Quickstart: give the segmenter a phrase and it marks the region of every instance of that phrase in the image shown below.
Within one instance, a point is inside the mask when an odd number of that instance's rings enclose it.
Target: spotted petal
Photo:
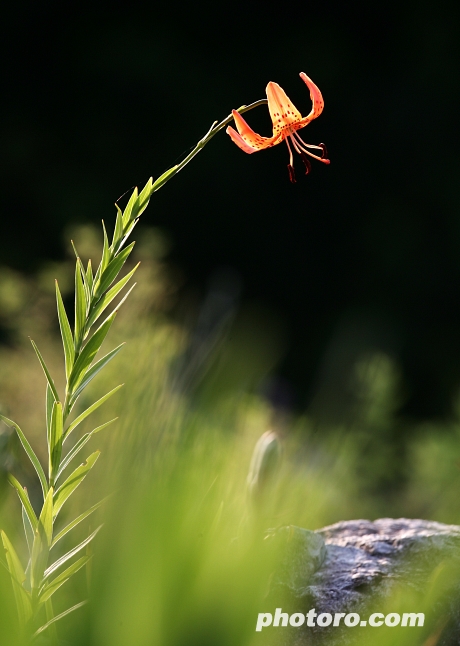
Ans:
[[[226,131],[233,141],[237,145],[246,153],[250,154],[274,145],[275,137],[267,138],[259,135],[253,131],[241,115],[236,110],[232,110],[232,112],[238,132],[236,132],[230,125]]]
[[[284,127],[301,122],[302,118],[300,113],[281,87],[276,82],[269,82],[266,88],[266,92],[268,101],[268,106],[273,125],[273,137],[279,137],[280,142],[288,133],[282,137]]]

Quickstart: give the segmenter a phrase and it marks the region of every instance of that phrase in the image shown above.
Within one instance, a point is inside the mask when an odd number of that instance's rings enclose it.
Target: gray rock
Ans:
[[[426,593],[429,580],[435,569],[443,562],[449,562],[449,570],[459,583],[451,589],[450,595],[432,611],[441,611],[442,627],[430,643],[440,646],[460,645],[460,527],[430,521],[403,519],[390,519],[345,521],[324,528],[314,533],[325,542],[316,541],[299,528],[288,527],[277,530],[277,535],[286,537],[291,533],[294,538],[279,569],[273,577],[269,602],[273,611],[282,603],[284,613],[306,613],[313,607],[317,613],[357,613],[362,617],[367,617],[373,612],[385,611],[395,594],[422,595]],[[343,646],[361,642],[364,636],[363,629],[342,627],[309,627],[305,624],[299,628],[285,627],[264,629],[265,636],[264,643],[295,646]],[[421,644],[437,629],[435,624],[433,629],[411,629],[414,640],[406,643]]]

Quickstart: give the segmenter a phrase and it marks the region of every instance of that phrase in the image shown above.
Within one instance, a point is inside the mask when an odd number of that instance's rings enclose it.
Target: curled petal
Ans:
[[[226,132],[231,138],[233,142],[245,152],[251,154],[259,150],[251,146],[243,139],[241,135],[237,132],[231,126],[227,126]]]
[[[274,145],[275,138],[262,137],[253,131],[244,119],[236,110],[232,110],[232,112],[238,133],[231,127],[229,126],[226,131],[235,143],[243,150],[249,154]]]
[[[310,95],[312,102],[312,108],[309,114],[301,120],[302,125],[306,125],[311,121],[319,116],[322,112],[324,108],[324,101],[321,93],[318,87],[314,83],[304,72],[299,74],[302,79],[310,90]]]

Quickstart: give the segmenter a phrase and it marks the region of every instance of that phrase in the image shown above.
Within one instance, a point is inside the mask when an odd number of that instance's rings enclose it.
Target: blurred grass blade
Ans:
[[[54,498],[54,505],[53,514],[55,519],[65,502],[86,476],[99,457],[100,451],[98,450],[93,453],[87,458],[86,462],[77,467],[72,473],[56,491]]]
[[[69,378],[73,365],[75,353],[74,350],[74,342],[71,329],[65,309],[60,290],[56,280],[56,295],[58,316],[60,328],[64,351],[65,358],[66,378]]]
[[[101,346],[110,328],[117,313],[116,309],[101,325],[86,344],[81,352],[74,365],[69,381],[68,389],[71,394],[77,386],[78,386],[85,375]]]
[[[62,453],[63,431],[63,411],[61,402],[55,402],[53,407],[50,431],[49,463],[49,473],[50,485],[54,484],[55,475],[59,468]]]
[[[44,499],[45,499],[48,491],[48,485],[44,471],[36,455],[24,434],[20,428],[16,423],[0,414],[0,419],[6,424],[15,429],[23,447],[27,454],[40,480]]]
[[[76,427],[103,404],[113,395],[124,386],[120,384],[94,403],[77,417],[69,426],[65,432],[64,441]]]
[[[34,532],[38,524],[38,520],[33,509],[26,491],[12,474],[8,474],[8,480],[10,483],[16,490],[23,506],[31,524]]]
[[[91,557],[85,555],[79,559],[65,570],[58,576],[43,587],[39,595],[39,601],[44,602],[50,598],[58,588],[62,586],[71,576],[77,572],[89,561]]]
[[[102,526],[101,524],[98,528],[83,541],[78,545],[57,560],[51,565],[47,568],[44,574],[44,579],[46,579],[54,572],[75,555],[89,544],[98,533]]]
[[[136,186],[132,194],[124,211],[123,216],[123,227],[126,228],[126,226],[129,222],[131,220],[131,216],[134,205],[137,200],[138,196],[138,189]]]
[[[108,306],[116,297],[129,281],[139,267],[140,263],[138,263],[132,270],[104,295],[100,299],[95,306],[92,313],[90,313],[87,325],[88,330]]]
[[[114,418],[109,421],[94,429],[90,432],[83,435],[76,443],[65,457],[60,466],[58,471],[56,475],[55,481],[57,481],[60,477],[69,464],[84,447],[94,434],[99,432],[111,424],[119,418]]]
[[[100,501],[81,514],[58,533],[55,536],[51,545],[52,549],[60,539],[61,540],[64,536],[81,522],[91,515],[95,511],[105,502],[107,501],[108,497],[106,497]]]
[[[122,343],[113,350],[108,353],[92,366],[87,372],[83,380],[77,389],[73,394],[70,400],[69,410],[71,409],[78,397],[84,389],[91,381],[118,353],[125,344],[126,343]]]
[[[77,258],[75,273],[75,326],[74,331],[75,343],[75,347],[78,351],[79,349],[83,338],[84,328],[86,317],[88,293],[86,294],[81,271],[82,269],[80,259]]]
[[[86,600],[79,603],[70,608],[65,611],[54,617],[49,621],[38,629],[33,635],[32,638],[34,639],[53,624],[59,620],[66,616],[75,610],[83,606],[89,602]]]
[[[53,380],[50,374],[42,356],[37,346],[34,341],[30,339],[41,365],[44,372],[55,401],[59,401],[59,396]]]
[[[100,298],[116,278],[127,260],[136,242],[133,242],[116,256],[111,261],[101,275],[99,282],[96,288],[95,298]]]
[[[19,618],[22,625],[25,625],[32,615],[31,601],[29,593],[25,590],[23,586],[26,576],[23,568],[15,550],[4,531],[0,530],[2,541],[6,554],[8,569],[12,578],[14,594],[18,611]]]

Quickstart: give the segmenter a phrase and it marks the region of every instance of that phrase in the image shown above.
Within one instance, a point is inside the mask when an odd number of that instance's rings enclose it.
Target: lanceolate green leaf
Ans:
[[[51,548],[53,548],[56,544],[59,541],[71,530],[97,510],[108,498],[108,496],[97,503],[81,514],[58,533],[55,536],[52,543]]]
[[[26,576],[23,568],[15,550],[4,531],[0,532],[5,551],[9,571],[12,579],[13,587],[20,623],[24,626],[32,615],[31,601],[29,593],[25,590],[23,586]]]
[[[79,258],[77,258],[75,274],[75,345],[78,351],[83,338],[85,319],[86,319],[87,303],[87,296],[85,292],[85,289],[81,272],[81,263]]]
[[[139,195],[133,207],[131,215],[131,220],[133,220],[140,217],[147,207],[149,203],[150,197],[152,193],[153,180],[152,176],[148,181],[146,185]]]
[[[112,259],[104,271],[102,272],[99,283],[96,287],[95,296],[96,299],[100,298],[111,285],[118,275],[129,256],[135,244],[134,242],[129,245]]]
[[[152,193],[157,191],[160,188],[175,175],[178,169],[178,166],[176,165],[161,175],[153,184],[151,191]]]
[[[57,280],[56,282],[56,295],[58,316],[65,357],[66,376],[67,380],[73,367],[74,355],[74,342],[70,326],[60,291]]]
[[[37,590],[41,584],[43,575],[48,559],[48,555],[51,544],[53,523],[53,489],[50,488],[39,518],[37,527],[34,532],[34,539],[31,558],[31,588]]]
[[[59,401],[59,398],[56,387],[42,356],[35,343],[32,339],[30,339],[41,365],[47,379],[47,381],[52,392],[55,401]]]
[[[112,324],[117,312],[115,310],[101,325],[84,347],[74,365],[72,373],[69,379],[69,383],[68,387],[69,393],[73,393],[76,387],[78,386],[85,375],[101,346]]]
[[[51,426],[51,422],[52,412],[55,400],[52,392],[50,388],[49,384],[47,384],[46,393],[46,423],[47,433],[48,453],[49,456],[49,447],[50,441],[49,437]]]
[[[25,510],[22,505],[22,517],[24,530],[26,541],[28,546],[29,556],[31,555],[34,537],[34,533],[29,519]]]
[[[63,585],[66,581],[83,567],[92,557],[84,555],[71,565],[58,576],[43,587],[39,596],[39,601],[44,602],[52,596],[57,589]]]
[[[124,211],[123,218],[123,225],[125,228],[131,218],[132,212],[134,205],[137,200],[138,196],[138,189],[136,186],[135,188],[126,207]]]
[[[41,465],[29,442],[20,428],[16,423],[0,414],[0,419],[9,426],[15,429],[18,436],[30,460],[36,471],[40,481],[44,499],[48,491],[48,486],[45,474]]]
[[[26,491],[12,474],[8,474],[8,480],[10,483],[16,490],[23,506],[31,524],[34,531],[37,528],[38,520],[33,509]]]
[[[101,268],[100,275],[104,272],[109,263],[110,259],[110,250],[109,245],[108,238],[105,226],[104,221],[102,221],[103,233],[103,239],[104,237],[103,246],[103,252],[101,260]]]
[[[92,413],[96,410],[103,404],[123,386],[123,384],[116,387],[93,404],[83,412],[70,424],[65,433],[65,440],[72,431]]]
[[[62,450],[63,432],[63,415],[62,404],[59,402],[55,402],[53,409],[51,422],[50,435],[49,460],[49,472],[50,484],[54,484],[54,479],[60,464]]]
[[[89,259],[88,262],[86,273],[86,282],[90,291],[92,290],[93,282],[93,277],[91,259]]]
[[[70,411],[77,399],[81,393],[84,389],[92,380],[116,355],[121,350],[125,343],[122,343],[113,350],[108,353],[97,362],[87,371],[83,380],[73,394],[70,400],[69,407]]]
[[[118,250],[118,246],[120,242],[123,235],[123,215],[120,209],[116,203],[117,212],[116,221],[111,248],[113,256]]]
[[[76,469],[73,472],[55,492],[53,514],[55,519],[65,502],[86,476],[99,457],[101,451],[96,451],[89,456],[84,464],[81,465]]]
[[[63,460],[56,476],[55,481],[58,481],[61,475],[70,463],[76,456],[84,447],[94,434],[99,432],[111,424],[119,418],[115,418],[96,428],[89,433],[84,434],[76,443],[69,452]]]
[[[93,307],[88,319],[87,328],[89,329],[109,305],[116,297],[129,281],[141,263],[138,263],[133,269],[103,296],[100,299]]]
[[[77,604],[56,616],[54,617],[45,624],[38,629],[37,630],[32,637],[33,639],[46,630],[55,623],[72,612],[87,604],[89,602],[86,600]]]
[[[101,524],[94,532],[78,545],[61,557],[46,569],[44,575],[44,579],[46,579],[54,572],[58,569],[65,563],[90,543],[100,530],[102,526]]]

